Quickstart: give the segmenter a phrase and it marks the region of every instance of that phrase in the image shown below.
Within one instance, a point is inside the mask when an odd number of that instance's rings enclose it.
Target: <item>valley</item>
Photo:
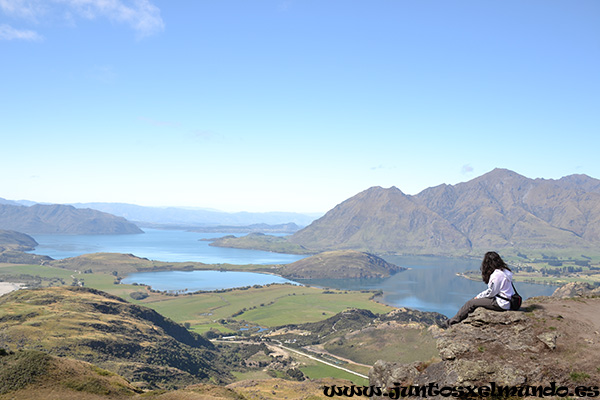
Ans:
[[[95,289],[125,298],[130,303],[150,308],[195,332],[213,340],[219,351],[231,355],[249,354],[247,359],[258,361],[232,371],[233,376],[230,380],[282,377],[291,378],[287,373],[295,368],[304,376],[314,379],[333,377],[352,380],[359,384],[365,384],[369,368],[361,363],[369,362],[360,352],[352,353],[351,348],[366,350],[360,343],[363,339],[355,332],[376,327],[381,332],[388,331],[384,340],[371,344],[369,348],[378,350],[377,355],[394,357],[402,341],[408,355],[413,348],[428,348],[435,354],[435,348],[425,326],[412,322],[405,324],[391,321],[402,317],[387,317],[378,322],[379,316],[395,315],[392,308],[372,301],[374,293],[330,290],[290,285],[274,285],[183,295],[176,295],[152,291],[144,286],[116,284],[113,273],[101,272],[85,273],[49,266],[1,264],[0,269],[0,280],[17,276],[39,286],[41,291],[20,290],[2,298],[9,302],[11,296],[27,296],[27,303],[46,305],[71,303],[47,290],[68,290],[75,293],[97,296]],[[77,321],[66,316],[73,312],[67,309],[61,314],[45,309],[7,307],[5,303],[0,309],[0,347],[12,349],[53,351],[59,338],[73,336],[68,332],[77,329],[77,338],[98,337],[105,329],[85,334],[77,326],[96,326],[98,330],[104,317],[88,317],[95,322],[91,325],[85,322],[86,316],[80,313]],[[128,368],[117,367],[113,356],[110,366],[90,356],[88,351],[80,353],[65,349],[82,349],[81,344],[69,345],[64,341],[59,348],[62,355],[93,362],[120,374]],[[53,335],[39,340],[33,348],[21,339],[25,336],[37,337],[32,329],[52,330]],[[354,309],[364,316],[343,327],[338,321],[353,319]],[[332,329],[336,333],[325,341],[317,339],[320,333]],[[135,338],[138,334],[131,332],[116,341],[123,347],[125,337]],[[283,360],[277,361],[271,353],[276,347]],[[349,339],[348,351],[343,351],[339,343]],[[55,322],[52,327],[44,325],[50,314]],[[407,320],[413,320],[414,312],[406,309]],[[137,301],[134,294],[142,292],[147,295]],[[118,332],[120,328],[114,327],[105,332]],[[33,328],[15,330],[24,324]],[[36,315],[47,315],[36,323]],[[43,296],[33,302],[30,296]],[[83,299],[78,295],[73,300],[78,302]],[[104,298],[93,303],[107,302]],[[61,328],[61,320],[68,324]],[[402,338],[400,343],[392,338]],[[413,354],[412,359],[422,354]],[[135,323],[129,323],[135,330]]]
[[[479,254],[485,248],[498,248],[513,269],[520,292],[537,301],[534,293],[551,294],[555,286],[570,282],[589,283],[588,291],[600,283],[600,256],[596,229],[598,182],[590,177],[567,177],[557,181],[531,180],[507,170],[494,170],[486,175],[455,186],[443,185],[409,197],[396,188],[371,188],[342,203],[302,230],[290,223],[278,227],[226,226],[236,232],[251,232],[245,236],[214,237],[221,228],[198,228],[202,233],[152,230],[141,236],[126,219],[65,206],[5,206],[11,228],[48,235],[48,228],[67,233],[95,232],[94,218],[102,217],[101,236],[78,236],[84,240],[74,246],[55,236],[38,236],[52,243],[46,248],[103,248],[105,242],[118,251],[82,253],[57,259],[31,253],[40,244],[32,237],[14,230],[0,230],[0,363],[19,374],[53,377],[61,394],[74,390],[91,395],[102,394],[113,398],[144,396],[172,398],[274,398],[278,394],[304,390],[303,399],[320,398],[318,382],[368,385],[375,366],[383,363],[411,365],[420,371],[445,365],[440,329],[447,317],[483,286],[478,272]],[[124,284],[123,279],[132,273],[231,271],[277,275],[298,282],[257,284],[218,290],[177,288],[161,291],[144,283]],[[34,387],[12,382],[0,392],[30,396]],[[48,365],[78,373],[73,381],[51,374]],[[120,249],[134,249],[165,255],[161,262],[150,256],[137,256]],[[287,230],[295,232],[288,236],[270,236],[254,229]],[[196,261],[201,252],[214,252],[216,257],[205,262]],[[22,360],[33,360],[34,368],[25,367]],[[46,380],[37,389],[53,386]],[[256,262],[229,262],[242,259]]]

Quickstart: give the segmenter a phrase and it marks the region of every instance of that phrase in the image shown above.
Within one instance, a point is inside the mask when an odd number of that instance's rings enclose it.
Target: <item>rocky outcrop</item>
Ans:
[[[581,297],[592,296],[600,296],[600,287],[584,282],[570,282],[556,289],[552,296],[552,297],[565,298]]]
[[[415,384],[425,386],[435,382],[439,387],[448,386],[490,385],[490,381],[505,386],[536,385],[547,386],[552,382],[569,387],[597,383],[600,379],[597,361],[600,357],[600,322],[598,317],[593,317],[600,308],[600,298],[592,298],[576,301],[551,298],[538,298],[518,312],[495,312],[479,308],[464,321],[445,330],[432,326],[430,330],[436,338],[441,360],[429,364],[423,363],[401,364],[378,361],[370,371],[370,385],[391,389],[395,385],[408,385]]]

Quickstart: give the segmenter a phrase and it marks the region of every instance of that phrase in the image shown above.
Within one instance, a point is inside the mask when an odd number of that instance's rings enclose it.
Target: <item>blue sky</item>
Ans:
[[[600,4],[597,0],[457,1],[345,0],[293,1],[25,0],[0,0],[0,197],[60,203],[102,201],[157,206],[188,206],[214,208],[226,211],[278,211],[323,212],[370,186],[397,187],[409,195],[429,187],[466,181],[501,166],[531,178],[555,178],[578,173],[600,178]]]

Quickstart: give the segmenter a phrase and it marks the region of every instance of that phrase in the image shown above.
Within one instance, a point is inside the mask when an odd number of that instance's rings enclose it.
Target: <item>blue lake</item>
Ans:
[[[201,233],[173,230],[144,229],[145,234],[115,235],[30,235],[40,244],[32,253],[46,255],[56,259],[68,258],[90,253],[105,252],[132,254],[136,256],[159,261],[174,262],[180,262],[195,261],[210,264],[284,264],[294,262],[306,256],[293,255],[251,250],[224,248],[209,246],[209,242],[203,240],[217,238],[231,234],[225,233]],[[234,236],[243,236],[238,233]]]
[[[370,289],[384,291],[379,301],[392,306],[412,308],[424,311],[435,311],[452,317],[465,302],[488,287],[481,281],[472,281],[456,275],[467,270],[479,270],[480,260],[436,257],[400,256],[386,256],[387,261],[410,269],[384,279],[357,280],[299,280],[300,283],[316,286],[352,290]],[[557,287],[553,286],[517,282],[516,286],[518,291],[525,299],[530,297],[551,295]]]
[[[146,233],[137,235],[32,235],[40,244],[33,253],[47,255],[56,259],[72,257],[87,253],[102,252],[130,253],[137,256],[162,261],[197,261],[210,264],[287,264],[303,258],[303,256],[248,250],[212,247],[200,239],[221,237],[227,233],[198,233],[179,231],[145,229]],[[456,275],[467,270],[479,270],[480,260],[433,257],[410,257],[386,256],[387,261],[411,269],[396,274],[390,278],[365,280],[297,280],[302,284],[348,290],[382,290],[383,294],[380,301],[391,306],[413,308],[425,311],[434,311],[451,316],[468,300],[486,288],[485,283],[467,280]],[[135,273],[125,278],[124,282],[148,284],[159,290],[209,290],[267,284],[287,280],[273,275],[241,272],[195,271],[170,271],[164,272]],[[557,287],[544,285],[519,283],[515,285],[524,298],[551,294]]]
[[[201,290],[208,291],[240,287],[244,287],[253,285],[282,284],[286,283],[297,284],[297,283],[275,275],[257,273],[233,271],[163,271],[161,272],[143,272],[131,274],[122,280],[123,284],[141,283],[149,285],[154,289],[162,291],[174,291],[193,292]]]

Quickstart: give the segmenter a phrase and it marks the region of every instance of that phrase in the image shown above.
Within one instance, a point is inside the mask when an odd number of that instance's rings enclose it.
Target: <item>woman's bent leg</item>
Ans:
[[[481,307],[497,311],[504,311],[504,309],[499,306],[494,298],[482,298],[478,299],[472,299],[466,302],[457,313],[457,314],[448,321],[450,325],[458,323],[465,319],[468,315],[473,312],[476,308]]]

